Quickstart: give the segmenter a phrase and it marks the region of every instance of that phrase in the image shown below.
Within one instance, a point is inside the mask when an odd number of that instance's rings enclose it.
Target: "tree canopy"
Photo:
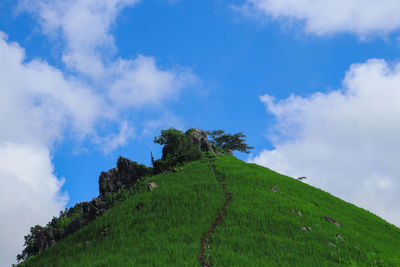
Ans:
[[[250,153],[250,151],[249,150],[255,148],[248,146],[245,142],[245,135],[241,132],[234,134],[225,133],[225,131],[220,129],[221,130],[218,130],[208,131],[208,134],[211,138],[210,142],[218,147],[222,148],[225,151],[238,151],[246,153]]]

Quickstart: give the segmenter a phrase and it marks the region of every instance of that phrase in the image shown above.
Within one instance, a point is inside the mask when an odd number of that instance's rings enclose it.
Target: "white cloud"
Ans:
[[[93,134],[95,125],[99,118],[111,117],[112,113],[107,110],[103,99],[95,94],[83,84],[74,79],[64,76],[60,71],[37,59],[26,62],[24,50],[17,44],[8,42],[5,34],[0,31],[0,108],[0,181],[2,185],[0,189],[0,210],[1,214],[0,241],[0,265],[10,265],[15,259],[16,254],[21,252],[23,243],[23,236],[29,233],[29,227],[38,224],[44,224],[61,210],[67,202],[67,196],[60,192],[63,182],[53,174],[53,167],[51,163],[50,149],[55,141],[62,140],[63,134],[67,128],[78,138]]]
[[[307,176],[309,183],[344,199],[367,209],[386,219],[390,222],[400,226],[400,209],[394,203],[400,203],[400,166],[398,162],[398,154],[400,150],[400,64],[390,65],[383,60],[372,59],[363,64],[354,64],[347,73],[343,82],[343,89],[324,94],[316,93],[309,97],[292,96],[287,99],[278,101],[268,95],[262,96],[261,100],[266,104],[267,110],[275,116],[277,121],[275,126],[276,134],[274,139],[275,149],[271,150],[265,150],[251,160],[252,161],[293,177]]]
[[[119,122],[120,109],[142,106],[146,104],[159,104],[165,99],[176,96],[181,89],[197,78],[186,70],[162,70],[157,68],[154,57],[139,56],[133,61],[114,57],[117,51],[113,37],[110,32],[118,12],[124,7],[134,5],[138,0],[114,0],[100,1],[94,0],[40,1],[20,0],[19,8],[30,11],[38,19],[43,31],[56,41],[61,36],[65,42],[62,59],[74,76],[66,75],[60,70],[50,66],[47,62],[37,59],[27,62],[24,50],[16,43],[8,42],[5,34],[0,31],[0,142],[0,178],[3,185],[0,189],[0,209],[2,221],[0,231],[0,265],[9,265],[15,261],[15,256],[22,251],[23,236],[29,233],[29,227],[38,224],[45,224],[65,206],[68,197],[61,193],[63,181],[55,176],[51,162],[51,152],[56,141],[62,141],[66,132],[72,133],[75,138],[79,140],[89,137],[91,142],[98,145],[106,153],[124,144],[134,133],[132,121],[122,121],[119,133],[102,136],[97,132],[98,123]]]
[[[54,175],[51,153],[55,142],[61,141],[67,132],[73,134],[74,139],[81,140],[89,136],[91,142],[98,145],[106,153],[123,145],[134,135],[133,121],[120,121],[119,114],[132,107],[139,108],[147,104],[160,105],[165,99],[177,96],[180,90],[196,80],[196,76],[186,69],[161,70],[156,66],[154,57],[138,56],[135,60],[115,58],[117,50],[111,30],[118,12],[125,7],[134,5],[139,0],[37,0],[19,0],[19,9],[31,12],[37,18],[42,29],[54,41],[58,41],[60,37],[65,41],[62,56],[63,61],[69,69],[69,75],[39,59],[27,62],[24,49],[16,43],[8,42],[6,34],[0,31],[0,179],[3,185],[0,189],[0,215],[1,219],[0,238],[0,265],[10,265],[22,250],[23,236],[29,233],[29,227],[39,224],[45,224],[65,206],[68,198],[66,194],[61,193],[63,181]],[[103,136],[98,132],[99,126],[110,123],[120,123],[120,133]]]
[[[161,129],[165,129],[173,127],[173,128],[180,129],[184,130],[183,129],[187,128],[182,120],[181,117],[175,115],[171,113],[166,110],[162,111],[162,116],[156,119],[150,120],[145,123],[142,133],[142,137],[155,136],[159,134]]]
[[[140,0],[66,0],[58,0],[54,1],[42,0],[37,1],[27,0],[20,0],[20,9],[29,11],[37,16],[43,31],[51,36],[59,34],[64,38],[66,45],[63,54],[63,61],[70,68],[89,77],[99,86],[107,90],[111,88],[108,94],[116,106],[121,108],[132,107],[140,107],[146,104],[158,104],[176,94],[183,88],[192,84],[198,78],[187,70],[161,70],[156,66],[154,58],[141,55],[134,59],[113,58],[117,50],[113,37],[110,32],[118,13],[122,8],[136,4]]]
[[[103,137],[96,137],[94,138],[94,142],[98,144],[101,144],[101,148],[105,154],[106,154],[118,148],[119,147],[124,145],[128,139],[132,137],[134,134],[134,128],[129,125],[128,121],[123,121],[120,126],[120,129],[118,134],[111,135]]]
[[[323,35],[347,32],[355,34],[361,37],[365,37],[373,34],[386,35],[389,33],[400,29],[400,16],[398,16],[400,9],[400,2],[396,0],[320,0],[316,1],[312,0],[246,0],[246,4],[239,8],[248,14],[266,16],[279,20],[286,19],[304,22],[305,31],[309,33],[313,33],[317,35]]]
[[[27,144],[21,144],[4,142],[0,142],[0,181],[1,185],[0,192],[0,266],[10,266],[15,260],[16,255],[22,251],[23,240],[23,236],[29,233],[29,228],[37,224],[44,225],[65,206],[68,199],[68,195],[60,193],[63,181],[56,178],[53,174],[53,167],[51,163],[49,152],[46,147]]]
[[[98,79],[104,75],[106,68],[103,64],[102,60],[111,54],[116,51],[113,37],[109,31],[119,11],[125,7],[134,5],[139,0],[50,0],[19,0],[20,8],[31,12],[36,15],[44,33],[52,35],[61,35],[66,41],[66,46],[63,55],[64,62],[70,67],[91,77]]]
[[[25,62],[25,52],[17,43],[8,43],[3,32],[0,37],[0,56],[1,60],[0,67],[0,122],[2,130],[0,134],[0,140],[35,143],[44,143],[48,145],[61,138],[63,129],[67,126],[68,121],[78,135],[88,135],[99,116],[107,116],[108,110],[101,110],[103,99],[91,92],[86,86],[71,78],[65,77],[60,71],[37,59],[30,62]]]
[[[152,57],[147,57],[140,55],[136,60],[132,61],[120,60],[115,68],[116,72],[119,77],[116,79],[109,92],[110,99],[121,107],[140,107],[146,104],[160,104],[162,100],[176,96],[183,87],[196,81],[196,76],[187,71],[181,71],[177,72],[158,69],[155,63],[155,59]]]

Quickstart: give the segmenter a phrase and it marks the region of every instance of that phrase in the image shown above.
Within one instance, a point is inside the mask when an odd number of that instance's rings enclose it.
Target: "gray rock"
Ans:
[[[297,214],[300,216],[302,216],[302,212],[301,211],[297,211]]]
[[[37,232],[37,233],[35,236],[36,242],[37,240],[36,244],[38,248],[39,252],[47,248],[52,246],[56,243],[52,232],[51,229],[47,228],[42,228],[42,230]]]
[[[192,131],[191,135],[193,144],[198,145],[199,145],[201,150],[205,152],[208,151],[215,153],[215,152],[211,144],[209,143],[207,135],[207,132],[199,129],[192,129]]]
[[[94,198],[91,202],[83,202],[82,205],[82,209],[84,216],[87,220],[87,221],[91,221],[100,216],[106,211],[108,207],[106,203],[101,198],[97,197],[98,198]]]
[[[276,185],[271,187],[271,191],[275,193],[279,193],[281,191],[279,189]]]
[[[294,213],[295,213],[301,217],[302,215],[303,217],[303,213],[301,211],[297,210],[289,210]]]
[[[156,183],[152,182],[151,182],[149,183],[148,184],[148,189],[149,191],[153,191],[154,189],[158,187]]]
[[[99,186],[100,196],[103,196],[109,193],[118,192],[118,190],[125,188],[131,188],[135,184],[138,179],[143,177],[151,173],[151,169],[145,166],[146,165],[141,165],[126,158],[120,157],[117,164],[117,167],[111,169],[107,172],[101,172],[99,179]]]
[[[303,215],[301,211],[293,209],[294,210],[291,210],[289,211],[297,214],[300,216],[302,216]]]
[[[79,218],[77,218],[70,222],[66,228],[65,229],[65,234],[66,236],[71,234],[75,232],[81,228],[84,224],[84,223],[83,219]]]
[[[341,226],[340,223],[339,223],[334,219],[328,216],[324,216],[325,220],[334,224],[339,227]]]

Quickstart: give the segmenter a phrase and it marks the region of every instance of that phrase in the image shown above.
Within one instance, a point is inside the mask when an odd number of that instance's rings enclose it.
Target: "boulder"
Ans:
[[[340,223],[339,223],[334,219],[328,216],[324,216],[325,220],[334,224],[335,224],[335,225],[340,227],[341,226]]]
[[[157,186],[157,184],[153,182],[149,182],[151,183],[148,183],[148,189],[149,191],[153,191]]]
[[[276,185],[271,187],[271,191],[275,193],[280,193],[280,190]]]
[[[207,132],[196,128],[191,130],[191,136],[193,144],[201,146],[200,147],[201,151],[205,152],[208,151],[214,153],[216,153],[215,152],[211,144],[209,143],[207,135]]]
[[[303,215],[301,211],[294,209],[293,209],[289,211],[297,214],[300,216],[302,216]]]

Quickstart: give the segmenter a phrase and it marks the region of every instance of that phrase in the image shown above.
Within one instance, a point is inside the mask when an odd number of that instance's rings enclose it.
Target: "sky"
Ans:
[[[89,201],[98,195],[98,177],[100,173],[114,167],[120,155],[150,166],[150,152],[160,158],[162,148],[152,142],[162,129],[173,127],[183,130],[198,128],[207,130],[224,129],[229,133],[244,132],[248,145],[256,147],[251,154],[235,153],[240,159],[262,165],[291,177],[307,176],[306,182],[376,214],[395,225],[400,226],[400,194],[400,165],[398,159],[400,128],[400,2],[396,0],[230,0],[187,1],[183,0],[2,0],[0,4],[0,180],[0,266],[9,266],[23,247],[24,237],[35,224],[44,225],[61,210],[82,201]]]

